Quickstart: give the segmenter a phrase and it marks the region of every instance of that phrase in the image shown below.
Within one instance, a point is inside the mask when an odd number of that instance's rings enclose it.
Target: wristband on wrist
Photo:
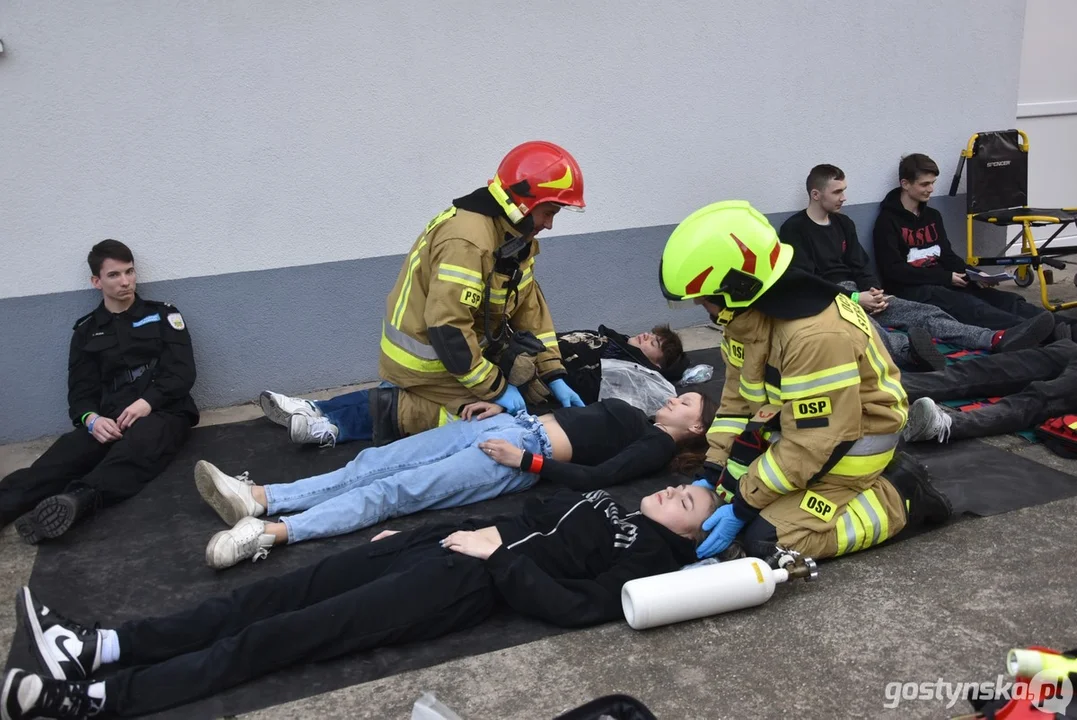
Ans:
[[[544,457],[540,454],[534,454],[528,451],[524,451],[520,465],[520,469],[525,472],[539,474],[543,465]]]
[[[81,415],[79,423],[85,425],[86,423],[86,418],[92,415],[96,415],[95,411],[89,411]]]
[[[854,303],[858,303],[859,293],[860,292],[854,292],[851,294],[851,298]]]
[[[87,425],[87,429],[90,434],[92,434],[94,425],[100,416],[94,416]]]

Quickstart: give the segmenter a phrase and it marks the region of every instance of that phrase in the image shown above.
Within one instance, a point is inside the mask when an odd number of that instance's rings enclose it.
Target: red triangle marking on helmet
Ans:
[[[774,248],[772,250],[770,254],[770,266],[772,270],[775,268],[780,255],[780,249],[781,245],[780,242],[775,242]]]
[[[737,244],[743,256],[743,261],[741,269],[745,272],[751,274],[755,274],[757,257],[755,253],[750,249],[732,233],[730,235]]]
[[[710,266],[695,277],[695,278],[686,285],[685,295],[700,293],[703,283],[709,274],[713,271],[714,267]]]

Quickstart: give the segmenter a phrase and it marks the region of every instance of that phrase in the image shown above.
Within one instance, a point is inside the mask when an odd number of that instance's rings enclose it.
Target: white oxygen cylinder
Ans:
[[[776,585],[789,580],[789,572],[784,569],[774,569],[758,558],[741,558],[735,560],[702,566],[629,581],[623,586],[621,595],[623,611],[628,623],[633,629],[640,630],[761,605],[772,597]]]

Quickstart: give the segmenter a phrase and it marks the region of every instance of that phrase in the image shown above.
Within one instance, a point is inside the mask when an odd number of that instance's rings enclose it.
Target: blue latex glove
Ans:
[[[517,387],[510,384],[500,396],[496,398],[493,402],[501,406],[510,414],[515,414],[526,409],[525,401]]]
[[[569,387],[563,379],[559,378],[549,383],[549,388],[554,395],[563,407],[583,407],[585,404],[577,393]]]
[[[697,557],[701,559],[711,557],[725,550],[733,541],[746,523],[734,514],[732,503],[719,508],[703,523],[702,529],[710,534],[696,550]]]
[[[692,484],[693,486],[702,487],[714,492],[717,487],[704,478],[696,479]]]

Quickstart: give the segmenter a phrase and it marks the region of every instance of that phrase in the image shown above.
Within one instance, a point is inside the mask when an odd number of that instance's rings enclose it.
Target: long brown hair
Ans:
[[[677,442],[678,451],[671,461],[668,467],[670,472],[684,475],[691,475],[702,468],[709,446],[707,438],[707,433],[717,413],[719,406],[711,397],[701,391],[702,401],[701,418],[702,434],[692,435]]]

